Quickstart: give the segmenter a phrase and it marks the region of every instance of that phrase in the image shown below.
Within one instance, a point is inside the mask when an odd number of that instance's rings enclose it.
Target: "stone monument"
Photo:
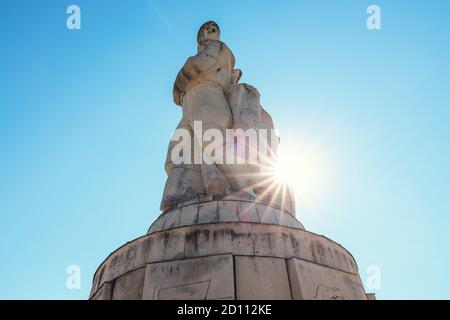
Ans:
[[[109,255],[95,273],[90,298],[96,300],[146,299],[151,300],[174,299],[346,299],[367,300],[354,258],[344,247],[325,237],[305,230],[302,224],[296,219],[293,193],[288,185],[281,185],[273,180],[273,168],[276,164],[278,138],[273,132],[274,126],[270,116],[261,105],[259,91],[251,85],[239,83],[242,72],[235,68],[235,58],[228,46],[220,40],[221,32],[217,24],[211,21],[202,25],[197,36],[198,47],[197,54],[187,59],[175,81],[173,93],[174,101],[182,110],[182,118],[169,145],[165,167],[168,176],[161,201],[161,214],[150,227],[146,235],[127,243]],[[213,133],[215,139],[204,139],[208,132]],[[271,138],[258,133],[271,131]],[[190,147],[180,149],[181,140]],[[219,140],[220,136],[232,138]]]

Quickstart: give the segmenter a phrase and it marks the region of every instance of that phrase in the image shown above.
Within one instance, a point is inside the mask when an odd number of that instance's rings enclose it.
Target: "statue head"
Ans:
[[[220,40],[220,29],[217,23],[213,21],[209,21],[205,23],[200,27],[197,37],[197,41],[199,45],[200,44],[206,40]]]

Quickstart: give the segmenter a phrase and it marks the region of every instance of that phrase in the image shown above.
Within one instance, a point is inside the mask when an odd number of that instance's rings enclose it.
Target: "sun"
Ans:
[[[320,195],[320,193],[329,177],[330,170],[326,155],[317,146],[301,144],[288,144],[280,144],[273,170],[273,175],[276,182],[280,185],[289,185],[294,193],[296,199],[301,199],[309,202]]]
[[[289,152],[285,149],[279,149],[277,156],[276,161],[274,165],[274,177],[279,184],[284,185],[286,184],[291,186],[294,190],[297,190],[302,179],[302,172],[300,154],[296,154],[293,152]]]

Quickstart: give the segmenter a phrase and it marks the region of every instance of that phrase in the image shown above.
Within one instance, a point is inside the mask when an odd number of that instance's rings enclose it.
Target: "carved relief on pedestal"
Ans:
[[[295,258],[291,258],[287,263],[289,276],[291,284],[293,299],[300,300],[366,300],[366,295],[362,285],[361,280],[357,274],[346,272]]]
[[[234,285],[233,262],[232,255],[214,255],[214,256],[155,263],[147,264],[146,271],[143,298],[145,300],[195,300],[234,299]]]
[[[316,293],[312,300],[345,300],[345,298],[340,289],[336,287],[330,287],[323,284],[319,284],[316,289]]]

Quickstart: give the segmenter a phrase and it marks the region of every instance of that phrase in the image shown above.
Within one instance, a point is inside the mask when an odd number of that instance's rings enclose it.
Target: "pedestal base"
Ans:
[[[146,299],[154,300],[169,299],[367,299],[359,276],[356,263],[350,253],[338,244],[326,238],[304,230],[302,225],[292,216],[273,207],[238,201],[211,201],[206,203],[189,205],[161,215],[150,228],[149,234],[126,244],[111,254],[101,265],[95,274],[90,298],[95,300]]]

